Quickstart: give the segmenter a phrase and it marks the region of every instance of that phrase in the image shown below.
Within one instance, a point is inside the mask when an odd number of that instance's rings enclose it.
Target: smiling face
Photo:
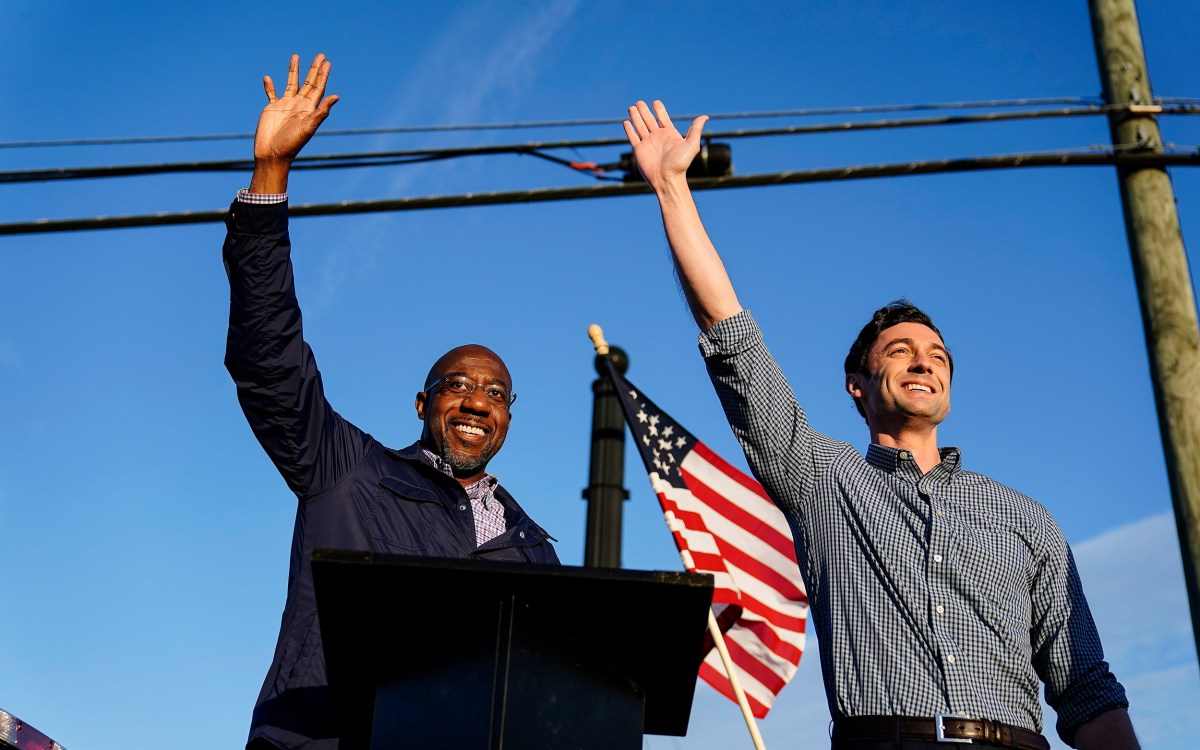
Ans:
[[[501,386],[505,392],[511,392],[511,376],[500,357],[485,347],[473,344],[455,348],[441,357],[430,370],[425,390],[417,394],[415,404],[418,416],[425,422],[421,438],[423,443],[452,467],[456,478],[465,486],[483,477],[487,463],[503,445],[511,419],[509,404],[489,397],[486,387],[474,388],[465,393],[457,393],[441,384],[444,378],[462,378],[475,384]]]
[[[932,429],[945,419],[950,407],[950,358],[941,337],[929,327],[920,323],[904,322],[892,326],[881,331],[867,354],[863,372],[849,373],[846,378],[846,389],[862,405],[867,421],[873,432],[889,432],[898,427],[926,426]]]

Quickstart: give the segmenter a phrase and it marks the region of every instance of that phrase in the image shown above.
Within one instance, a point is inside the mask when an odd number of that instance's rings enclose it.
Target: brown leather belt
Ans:
[[[967,718],[950,714],[939,714],[931,718],[880,716],[847,717],[835,721],[833,735],[834,742],[862,739],[874,740],[913,739],[950,743],[984,743],[1023,750],[1050,750],[1049,742],[1041,735],[1026,729],[991,720]]]

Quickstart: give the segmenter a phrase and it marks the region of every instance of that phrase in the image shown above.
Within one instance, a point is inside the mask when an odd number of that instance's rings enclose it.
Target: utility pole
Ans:
[[[629,358],[621,348],[605,344],[606,351],[595,356],[595,367],[600,376],[593,382],[594,404],[589,476],[589,485],[581,494],[588,502],[584,566],[591,567],[621,568],[621,559],[623,502],[629,498],[629,492],[623,486],[625,437],[626,427],[619,400],[611,379],[604,374],[603,358],[608,358],[622,375],[628,370]]]
[[[1148,351],[1153,386],[1180,543],[1197,652],[1200,653],[1200,590],[1197,585],[1197,569],[1200,565],[1200,325],[1172,187],[1164,167],[1117,166],[1117,174]],[[1139,153],[1162,153],[1162,140],[1154,114],[1162,110],[1153,100],[1134,0],[1089,0],[1093,32],[1114,148]]]

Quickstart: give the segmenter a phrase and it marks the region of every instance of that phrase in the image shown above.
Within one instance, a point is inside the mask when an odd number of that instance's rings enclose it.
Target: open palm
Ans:
[[[663,103],[655,99],[653,112],[645,102],[641,101],[629,109],[629,119],[625,121],[624,127],[633,149],[635,159],[643,177],[652,187],[656,187],[665,180],[684,175],[699,150],[701,134],[708,116],[697,117],[690,126],[686,136],[682,136],[672,122]]]
[[[264,89],[269,101],[260,116],[255,136],[254,155],[256,160],[276,160],[291,161],[311,138],[339,98],[335,95],[323,97],[331,65],[322,53],[314,58],[303,84],[299,85],[298,73],[299,55],[291,56],[287,83],[282,96],[277,98],[274,84],[270,76],[264,76]]]

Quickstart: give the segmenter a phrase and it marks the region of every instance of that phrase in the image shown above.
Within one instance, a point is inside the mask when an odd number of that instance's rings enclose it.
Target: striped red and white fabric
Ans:
[[[633,435],[686,568],[714,575],[714,611],[754,716],[764,718],[778,693],[796,672],[804,647],[808,602],[796,559],[792,535],[783,514],[767,497],[760,484],[712,452],[632,386],[610,364],[608,368]],[[736,700],[718,652],[710,645],[698,676],[732,700]]]

